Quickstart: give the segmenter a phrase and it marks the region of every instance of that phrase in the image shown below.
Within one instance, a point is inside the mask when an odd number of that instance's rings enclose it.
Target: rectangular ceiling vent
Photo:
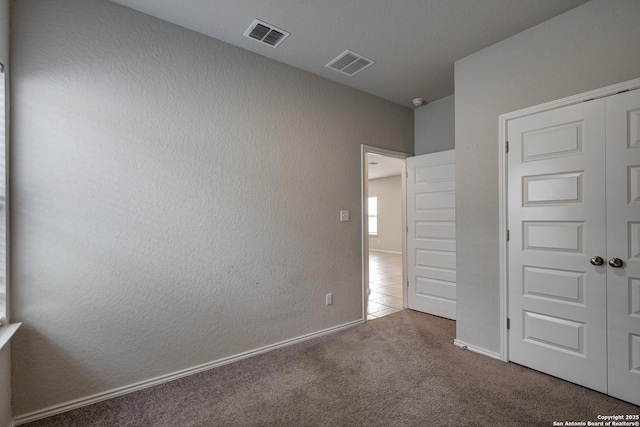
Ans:
[[[325,66],[327,67],[347,75],[351,77],[375,63],[376,62],[349,50],[348,49]]]
[[[285,38],[289,36],[289,32],[282,30],[262,21],[255,19],[249,27],[244,33],[244,36],[254,39],[275,48],[283,42]]]

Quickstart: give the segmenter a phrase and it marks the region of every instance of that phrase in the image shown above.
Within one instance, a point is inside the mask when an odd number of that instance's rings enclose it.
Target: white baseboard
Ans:
[[[371,252],[377,252],[388,253],[402,255],[402,252],[400,251],[382,250],[383,249],[370,249]]]
[[[500,354],[494,352],[483,349],[466,343],[456,339],[454,341],[454,345],[483,355],[494,359],[501,360]]]
[[[14,417],[9,427],[17,426],[100,402],[185,377],[244,359],[276,349],[305,341],[317,337],[349,328],[365,321],[361,319],[351,322],[273,344],[196,366],[158,377],[99,393],[46,408]]]

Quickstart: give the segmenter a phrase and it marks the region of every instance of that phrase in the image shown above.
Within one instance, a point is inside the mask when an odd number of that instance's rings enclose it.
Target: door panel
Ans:
[[[509,360],[603,392],[607,390],[606,316],[606,267],[590,265],[589,260],[592,256],[606,257],[605,210],[605,175],[603,166],[605,129],[604,100],[597,100],[509,121],[507,131],[510,148],[508,156],[509,262]]]
[[[409,276],[408,308],[448,318],[455,319],[456,312],[455,193],[455,153],[453,149],[444,152],[407,158],[407,223],[408,227],[407,252],[408,278]]]
[[[607,258],[619,257],[624,263],[621,268],[607,267],[608,328],[609,350],[608,364],[609,374],[609,394],[640,405],[640,199],[638,194],[640,165],[640,89],[606,98],[607,136],[606,172],[607,176]]]

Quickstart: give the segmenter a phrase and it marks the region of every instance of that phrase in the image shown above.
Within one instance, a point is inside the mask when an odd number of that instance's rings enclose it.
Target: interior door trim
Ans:
[[[508,192],[507,169],[507,127],[510,120],[583,102],[594,99],[610,96],[622,92],[636,89],[640,89],[640,78],[579,94],[542,104],[511,112],[499,116],[499,136],[498,141],[499,163],[499,231],[499,270],[500,326],[500,361],[509,362],[507,321],[508,317],[508,249],[507,245],[508,215],[508,210],[507,196]]]

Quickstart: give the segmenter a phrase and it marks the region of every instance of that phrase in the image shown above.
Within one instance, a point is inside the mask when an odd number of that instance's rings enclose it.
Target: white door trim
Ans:
[[[366,321],[366,309],[367,291],[369,280],[368,268],[369,258],[368,227],[368,203],[367,199],[368,189],[368,164],[366,160],[366,154],[369,153],[382,155],[401,159],[405,159],[414,155],[412,154],[361,144],[361,230],[362,240],[361,244],[362,256],[362,263],[361,267],[362,271],[362,318]],[[406,267],[406,165],[403,161],[401,176],[402,208],[402,223],[403,231],[402,235],[403,261],[402,273],[403,285],[403,305],[407,307],[407,294],[405,285],[407,276]]]
[[[640,78],[613,85],[531,107],[500,115],[499,120],[499,137],[498,141],[499,163],[499,276],[500,302],[500,359],[505,362],[509,361],[507,320],[508,316],[508,258],[507,237],[508,221],[507,184],[507,150],[506,131],[509,120],[559,108],[597,98],[609,96],[621,92],[640,88]]]

